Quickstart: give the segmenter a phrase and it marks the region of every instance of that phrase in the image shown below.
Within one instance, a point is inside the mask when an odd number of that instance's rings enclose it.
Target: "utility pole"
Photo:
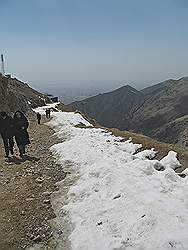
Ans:
[[[1,62],[2,66],[1,64],[2,68],[2,74],[5,75],[5,70],[4,61],[4,57],[2,53],[1,56]]]

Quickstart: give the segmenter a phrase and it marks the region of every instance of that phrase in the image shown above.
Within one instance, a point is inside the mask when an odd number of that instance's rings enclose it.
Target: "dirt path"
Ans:
[[[62,171],[62,168],[56,164],[48,148],[59,141],[53,135],[53,130],[44,124],[37,125],[35,119],[31,116],[29,130],[31,141],[31,145],[28,150],[28,158],[24,161],[20,160],[16,149],[15,151],[15,156],[10,163],[6,163],[4,159],[4,153],[1,141],[0,143],[0,250],[14,250],[23,249],[36,243],[41,243],[50,247],[48,249],[54,249],[56,244],[53,239],[53,235],[49,220],[55,217],[50,202],[50,196],[52,192],[58,189],[55,184],[58,180],[59,181],[66,177],[66,173]],[[44,117],[42,122],[45,122]]]

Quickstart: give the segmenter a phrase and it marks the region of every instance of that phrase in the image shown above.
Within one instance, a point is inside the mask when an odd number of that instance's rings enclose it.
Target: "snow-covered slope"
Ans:
[[[143,250],[168,249],[176,248],[181,249],[188,249],[188,177],[181,178],[175,173],[173,169],[180,164],[176,157],[176,153],[172,151],[164,158],[160,161],[152,160],[156,153],[154,149],[150,149],[135,153],[142,146],[138,144],[134,144],[129,140],[121,143],[121,137],[116,137],[102,129],[92,128],[79,128],[74,126],[83,122],[86,126],[90,125],[80,114],[60,112],[54,114],[50,125],[54,127],[58,136],[63,142],[55,145],[51,149],[54,155],[62,166],[65,166],[67,161],[71,162],[77,176],[77,181],[69,188],[67,205],[63,205],[64,196],[62,200],[61,214],[67,215],[67,219],[70,218],[70,222],[74,227],[69,237],[71,244],[72,250],[88,250],[135,249]],[[65,231],[62,224],[62,232]],[[157,169],[165,170],[159,172]],[[64,186],[64,181],[60,185]],[[61,202],[61,197],[58,201]]]

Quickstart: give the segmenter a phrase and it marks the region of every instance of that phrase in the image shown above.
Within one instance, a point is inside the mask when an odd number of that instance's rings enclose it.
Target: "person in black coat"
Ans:
[[[46,118],[50,118],[51,111],[48,107],[48,109],[46,109],[45,113],[46,111]]]
[[[3,140],[5,152],[5,157],[8,158],[9,156],[9,151],[13,156],[14,139],[13,141],[14,131],[14,126],[12,117],[7,115],[8,114],[4,111],[3,111],[1,112],[0,113],[0,130],[1,136]]]
[[[30,144],[29,136],[27,131],[29,124],[28,120],[27,119],[23,113],[19,111],[16,111],[14,115],[13,119],[15,130],[15,137],[18,148],[19,148],[20,155],[22,158],[25,153],[25,149],[26,145]]]
[[[39,125],[41,121],[41,114],[39,113],[37,113],[37,117],[38,123]]]

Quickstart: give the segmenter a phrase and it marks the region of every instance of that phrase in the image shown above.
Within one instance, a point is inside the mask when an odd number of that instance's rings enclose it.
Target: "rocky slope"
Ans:
[[[70,104],[70,106],[97,120],[96,121],[105,126],[118,128],[122,130],[132,130],[136,132],[143,133],[157,139],[167,142],[174,143],[178,143],[186,146],[188,139],[188,132],[187,134],[188,126],[186,114],[188,116],[188,77],[185,77],[178,80],[173,80],[171,79],[139,91],[127,85],[114,91],[100,95]]]
[[[28,86],[28,84],[22,82],[15,78],[10,78],[0,75],[0,110],[4,110],[9,112],[13,112],[17,110],[21,110],[21,111],[25,112],[35,107],[45,105],[45,102],[50,102],[50,100],[44,95],[40,93]]]
[[[175,143],[180,143],[186,145],[188,137],[187,134],[188,125],[186,116],[188,113],[188,78],[182,78],[175,81],[170,80],[169,85],[164,87],[158,91],[150,94],[151,95],[147,96],[145,101],[134,114],[132,119],[131,124],[132,129],[138,132],[141,132],[148,135],[166,142]],[[183,134],[185,136],[183,139]]]

